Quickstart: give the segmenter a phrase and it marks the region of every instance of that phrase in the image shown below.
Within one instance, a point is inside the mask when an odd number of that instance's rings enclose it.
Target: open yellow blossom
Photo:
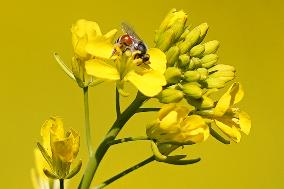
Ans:
[[[147,53],[150,56],[149,63],[143,63],[141,59],[135,59],[135,52],[130,54],[130,51],[126,51],[126,52],[116,56],[114,60],[111,60],[107,63],[99,59],[94,59],[86,61],[86,70],[88,74],[98,78],[110,80],[117,81],[117,87],[119,91],[123,95],[127,95],[123,90],[125,82],[129,82],[133,84],[138,90],[146,96],[152,97],[158,94],[162,90],[162,86],[166,85],[166,81],[164,75],[166,68],[166,57],[164,53],[160,50],[156,48],[152,48],[147,51]]]
[[[241,111],[237,108],[233,108],[233,104],[234,105],[239,102],[243,98],[244,94],[242,87],[239,83],[234,83],[228,90],[220,99],[217,103],[215,108],[214,109],[214,120],[215,124],[219,127],[221,131],[234,141],[239,142],[241,138],[241,134],[240,131],[248,135],[250,131],[251,126],[251,122],[250,118],[248,114],[242,111]]]
[[[90,84],[96,83],[93,78],[92,78],[86,74],[85,65],[85,61],[93,59],[99,59],[100,61],[104,61],[110,57],[112,52],[113,44],[112,46],[112,41],[117,31],[118,30],[114,29],[103,35],[98,24],[96,22],[88,21],[83,19],[79,19],[71,28],[72,36],[72,42],[74,49],[74,56],[72,60],[72,71],[80,87],[84,87]]]
[[[43,145],[37,144],[44,157],[52,170],[44,169],[46,175],[51,178],[64,179],[73,177],[80,170],[81,166],[81,160],[79,163],[70,173],[70,168],[71,164],[77,156],[79,149],[80,141],[80,137],[78,133],[72,129],[65,133],[62,120],[57,117],[52,117],[46,121],[42,127],[41,132],[43,139]]]
[[[157,141],[158,143],[173,142],[184,144],[192,142],[192,143],[196,143],[204,141],[208,138],[209,134],[209,129],[207,125],[201,116],[197,115],[188,115],[190,111],[187,107],[181,106],[177,106],[179,105],[173,103],[169,104],[163,106],[159,113],[158,119],[152,124],[147,127],[147,133],[148,137]]]

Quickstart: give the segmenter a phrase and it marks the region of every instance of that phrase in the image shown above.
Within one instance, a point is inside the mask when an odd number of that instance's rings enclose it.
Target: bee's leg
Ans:
[[[150,57],[149,54],[144,54],[142,57],[143,63],[149,64],[150,62],[149,61]]]

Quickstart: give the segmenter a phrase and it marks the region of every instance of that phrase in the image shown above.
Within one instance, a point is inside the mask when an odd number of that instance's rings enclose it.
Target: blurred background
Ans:
[[[221,43],[219,50],[219,63],[230,64],[237,68],[237,80],[243,84],[245,91],[245,99],[238,105],[250,114],[253,122],[250,136],[244,136],[239,144],[223,145],[212,138],[201,144],[181,150],[193,157],[201,157],[202,161],[197,164],[185,166],[175,166],[154,162],[130,174],[110,185],[108,189],[152,189],[161,188],[166,189],[177,188],[182,189],[197,188],[242,189],[257,188],[284,188],[283,115],[283,72],[284,28],[283,1],[267,0],[235,1],[231,0],[201,1],[184,0],[154,1],[147,0],[139,1],[130,0],[118,1],[80,0],[82,1],[31,0],[19,1],[11,0],[2,2],[0,7],[1,67],[0,71],[1,91],[0,95],[1,107],[0,146],[1,144],[0,167],[1,188],[14,189],[24,188],[31,189],[30,169],[34,166],[33,150],[40,139],[40,127],[49,116],[56,115],[63,117],[65,125],[79,130],[82,136],[81,149],[79,157],[83,159],[83,169],[86,164],[86,148],[83,127],[83,97],[82,90],[66,76],[56,63],[52,55],[56,50],[68,64],[73,53],[72,49],[70,27],[76,20],[82,18],[98,22],[104,33],[114,28],[119,29],[120,21],[126,21],[132,25],[149,46],[153,45],[154,33],[168,11],[172,8],[182,9],[188,13],[189,22],[195,26],[206,21],[210,27],[206,40],[218,39]],[[151,155],[150,145],[146,142],[137,142],[118,145],[110,149],[100,166],[93,184],[97,184]],[[94,146],[98,144],[115,119],[115,89],[113,83],[105,83],[91,89],[91,121],[93,126]],[[145,125],[155,117],[155,113],[137,114],[131,119],[118,137],[139,136],[145,134]],[[71,182],[69,188],[76,188],[83,171]],[[122,108],[131,102],[132,97],[122,99]]]

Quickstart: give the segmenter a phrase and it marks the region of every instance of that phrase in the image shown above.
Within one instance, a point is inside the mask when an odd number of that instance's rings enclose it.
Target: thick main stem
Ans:
[[[116,89],[116,112],[117,118],[121,115],[120,104],[120,98],[119,93],[117,87]]]
[[[139,93],[138,93],[135,99],[129,106],[114,123],[104,139],[101,143],[97,149],[95,154],[92,154],[90,158],[89,159],[86,169],[80,184],[78,188],[81,189],[87,189],[90,187],[92,180],[99,165],[102,159],[109,148],[110,147],[109,142],[115,139],[118,134],[127,121],[134,115],[136,111],[143,103],[147,98]]]
[[[136,170],[141,167],[155,160],[155,158],[156,157],[152,156],[135,165],[114,176],[107,180],[102,183],[95,188],[96,189],[101,189],[115,181],[128,174],[129,173],[130,173],[135,170]]]
[[[89,155],[90,157],[93,153],[93,150],[91,134],[90,122],[89,115],[89,102],[88,91],[88,87],[84,87],[86,88],[83,88],[84,98],[84,104],[85,120],[85,127],[86,139],[87,147]]]
[[[59,179],[60,185],[60,189],[64,189],[64,179]]]

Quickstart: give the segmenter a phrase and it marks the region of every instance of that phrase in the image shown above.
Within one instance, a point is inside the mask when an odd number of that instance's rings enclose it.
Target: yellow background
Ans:
[[[184,149],[192,157],[202,157],[202,162],[188,166],[174,166],[158,163],[152,163],[110,185],[108,189],[152,189],[156,188],[171,189],[216,188],[220,189],[283,188],[284,168],[283,135],[284,131],[283,118],[283,80],[284,26],[283,5],[282,1],[256,0],[250,1],[244,0],[234,1],[224,0],[152,1],[148,0],[136,1],[83,0],[79,1],[39,0],[26,0],[20,1],[10,0],[1,2],[0,12],[1,62],[0,75],[1,89],[0,98],[1,103],[0,162],[0,187],[9,189],[32,188],[30,177],[30,170],[34,165],[33,152],[36,142],[40,140],[39,133],[41,125],[50,115],[58,115],[63,117],[67,127],[74,127],[83,135],[83,112],[82,91],[60,69],[52,57],[54,51],[59,52],[67,63],[71,59],[72,53],[70,27],[77,19],[82,18],[97,21],[105,33],[114,27],[118,28],[121,20],[132,24],[144,40],[151,46],[153,42],[154,32],[168,11],[174,7],[185,10],[189,16],[189,22],[195,25],[204,22],[208,22],[210,29],[206,40],[218,39],[222,43],[219,51],[220,63],[234,65],[237,69],[237,78],[244,86],[246,96],[239,106],[251,114],[253,122],[251,133],[248,137],[244,136],[239,144],[224,145],[211,138],[202,144]],[[101,165],[94,183],[98,183],[150,155],[151,151],[148,142],[140,142],[119,145],[111,148]],[[91,101],[92,125],[95,125],[94,134],[96,146],[115,119],[114,104],[114,84],[106,83],[91,89]],[[144,115],[140,114],[131,119],[120,135],[120,137],[143,135],[145,122],[153,120],[154,114],[149,113]],[[79,156],[86,166],[86,150],[84,138]],[[122,103],[124,108],[131,99],[125,98]],[[78,183],[79,175],[74,182]]]

